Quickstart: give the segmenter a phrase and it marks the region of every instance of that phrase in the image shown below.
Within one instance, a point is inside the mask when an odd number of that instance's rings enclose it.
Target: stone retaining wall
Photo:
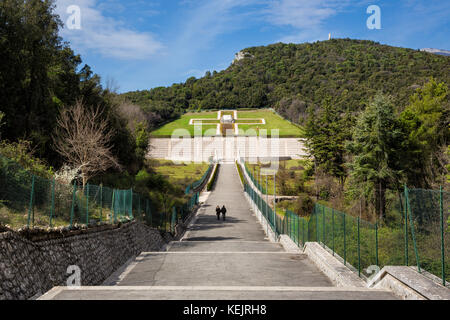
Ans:
[[[97,230],[87,230],[73,234],[63,234],[58,238],[41,240],[29,239],[19,233],[12,231],[0,233],[0,300],[30,299],[46,292],[55,286],[66,285],[67,278],[71,275],[66,272],[69,265],[77,265],[81,271],[81,285],[99,285],[130,258],[139,254],[143,251],[158,251],[169,239],[164,239],[158,231],[138,222],[130,222],[113,228],[101,228]]]

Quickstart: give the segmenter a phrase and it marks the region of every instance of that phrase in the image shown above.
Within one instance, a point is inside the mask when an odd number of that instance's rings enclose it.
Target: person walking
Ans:
[[[225,222],[226,212],[227,211],[224,204],[221,209],[222,217]]]
[[[216,211],[217,219],[220,220],[221,209],[219,205],[216,206]]]

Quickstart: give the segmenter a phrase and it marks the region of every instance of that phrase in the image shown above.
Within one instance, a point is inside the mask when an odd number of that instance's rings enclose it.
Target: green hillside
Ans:
[[[402,110],[415,89],[422,85],[432,76],[439,82],[450,83],[450,58],[410,49],[389,46],[365,40],[334,39],[329,41],[299,44],[284,44],[280,43],[267,46],[247,48],[241,51],[246,52],[245,58],[230,65],[225,71],[208,73],[202,79],[190,78],[184,83],[141,91],[130,92],[123,94],[132,101],[142,106],[148,111],[156,111],[163,121],[173,118],[187,110],[219,108],[258,108],[273,107],[281,114],[295,122],[303,121],[308,106],[319,106],[325,97],[330,96],[335,109],[360,111],[379,89],[392,96],[397,110]]]

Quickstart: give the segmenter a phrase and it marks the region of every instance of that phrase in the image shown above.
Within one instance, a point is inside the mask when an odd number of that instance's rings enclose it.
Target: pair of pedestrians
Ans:
[[[220,220],[220,215],[222,212],[222,217],[225,222],[225,218],[226,212],[227,211],[224,205],[223,205],[221,209],[218,204],[216,207],[216,211],[217,219]]]

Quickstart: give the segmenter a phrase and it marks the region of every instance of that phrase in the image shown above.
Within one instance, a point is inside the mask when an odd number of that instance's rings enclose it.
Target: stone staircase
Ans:
[[[152,158],[161,159],[187,161],[208,161],[209,157],[217,155],[218,158],[225,159],[235,159],[239,155],[243,157],[252,159],[269,157],[274,158],[289,158],[298,159],[306,156],[304,143],[300,139],[292,138],[286,138],[276,139],[253,137],[202,137],[204,138],[182,139],[156,138],[150,140],[150,149],[147,156]]]
[[[283,245],[278,242],[270,242],[245,197],[242,190],[235,164],[221,164],[215,190],[209,194],[193,219],[181,240],[171,242],[165,251],[142,253],[124,269],[118,281],[107,286],[83,287],[74,290],[63,287],[56,287],[40,298],[59,300],[69,299],[92,300],[107,299],[114,300],[135,299],[152,300],[302,300],[360,300],[374,300],[395,299],[391,292],[383,289],[370,289],[363,287],[337,287],[317,266],[306,253],[286,251]],[[215,214],[215,206],[224,204],[227,208],[227,218],[218,220]]]

